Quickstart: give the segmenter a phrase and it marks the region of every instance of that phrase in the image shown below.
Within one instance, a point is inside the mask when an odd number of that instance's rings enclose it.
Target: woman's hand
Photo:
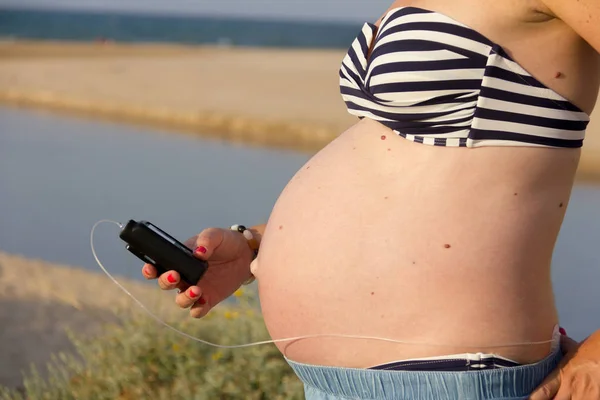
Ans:
[[[187,240],[184,244],[194,250],[194,255],[199,258],[208,261],[209,265],[207,271],[197,285],[191,286],[181,280],[178,271],[169,271],[158,277],[158,283],[161,289],[166,290],[178,289],[182,292],[176,295],[176,303],[182,308],[190,308],[190,315],[195,318],[200,318],[204,316],[217,304],[231,295],[245,281],[251,277],[250,264],[253,257],[253,253],[243,235],[238,232],[227,229],[211,228],[205,230],[198,235]],[[149,264],[145,264],[142,269],[142,274],[148,279],[155,279],[157,273],[155,268]]]
[[[579,344],[564,334],[561,339],[561,345],[565,357],[560,364],[532,394],[529,400],[583,400],[600,399],[600,330]]]

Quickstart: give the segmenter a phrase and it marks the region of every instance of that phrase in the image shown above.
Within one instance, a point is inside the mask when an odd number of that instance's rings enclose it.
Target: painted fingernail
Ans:
[[[200,294],[194,289],[190,289],[189,292],[189,296],[192,298],[194,298],[198,296]]]
[[[195,249],[195,252],[204,254],[208,251],[207,250],[204,246],[200,246]]]
[[[202,305],[206,304],[206,299],[205,301],[204,297],[201,297],[198,301],[199,304]]]
[[[171,283],[175,283],[176,281],[175,277],[171,274],[169,274],[167,278],[168,282]]]
[[[560,334],[564,336],[568,335],[567,334],[565,329],[561,327],[559,329]]]
[[[143,273],[146,275],[150,275],[149,267],[146,264],[143,268]]]

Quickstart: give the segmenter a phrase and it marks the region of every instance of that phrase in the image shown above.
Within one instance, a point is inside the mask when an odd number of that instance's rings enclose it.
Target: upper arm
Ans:
[[[600,0],[578,0],[574,1],[556,0],[542,0],[554,16],[566,23],[569,26],[582,38],[586,41],[600,54]]]

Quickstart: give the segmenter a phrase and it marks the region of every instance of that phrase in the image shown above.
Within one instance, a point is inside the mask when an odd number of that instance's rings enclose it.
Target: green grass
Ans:
[[[303,399],[302,385],[275,346],[271,344],[241,349],[219,349],[192,341],[160,325],[148,316],[135,311],[119,314],[123,323],[106,327],[100,336],[92,337],[81,337],[70,331],[69,336],[75,345],[78,354],[57,354],[48,366],[47,376],[43,377],[34,367],[24,378],[24,390],[18,391],[0,387],[0,400],[114,400],[167,399],[171,400],[238,399]],[[264,340],[268,335],[261,316],[251,301],[243,301],[238,305],[214,310],[202,320],[177,318],[169,320],[175,327],[200,338],[221,344],[235,344]]]

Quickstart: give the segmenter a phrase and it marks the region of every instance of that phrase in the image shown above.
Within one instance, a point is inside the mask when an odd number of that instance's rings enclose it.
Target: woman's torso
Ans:
[[[394,360],[462,352],[494,352],[525,363],[545,357],[550,346],[499,348],[488,347],[496,343],[548,340],[557,321],[550,278],[550,260],[568,202],[580,150],[523,147],[445,148],[409,142],[375,121],[364,118],[312,158],[287,185],[272,212],[255,266],[265,321],[274,339],[316,333],[362,335],[455,346],[402,345],[371,340],[332,338],[307,339],[279,346],[293,360],[314,364],[365,367]],[[476,30],[504,48],[512,58],[544,84],[589,113],[596,101],[600,71],[597,53],[563,23],[535,10],[535,2],[460,1],[398,1],[390,8],[412,6],[442,13]]]

